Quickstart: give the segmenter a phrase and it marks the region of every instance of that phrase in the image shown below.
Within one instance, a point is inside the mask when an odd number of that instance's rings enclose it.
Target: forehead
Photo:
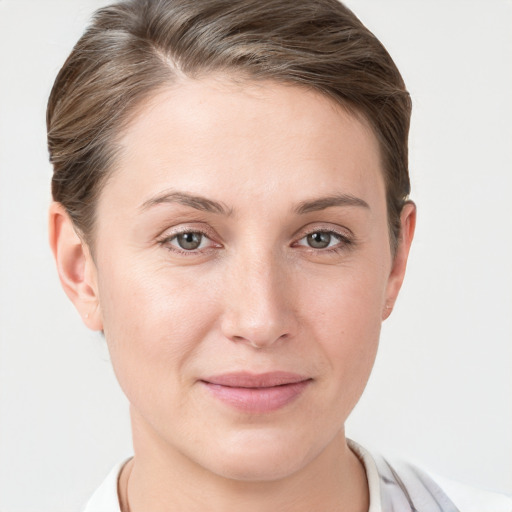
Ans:
[[[333,187],[359,195],[372,195],[376,186],[379,194],[384,192],[378,142],[364,120],[350,113],[325,95],[299,86],[267,82],[236,82],[225,77],[215,76],[198,80],[184,79],[164,90],[160,90],[139,106],[120,138],[121,152],[109,186],[132,185],[139,194],[149,196],[167,186],[205,195],[237,191],[240,197],[249,196],[268,197],[271,191],[282,190],[284,182],[304,191],[314,186],[318,194],[332,193]]]

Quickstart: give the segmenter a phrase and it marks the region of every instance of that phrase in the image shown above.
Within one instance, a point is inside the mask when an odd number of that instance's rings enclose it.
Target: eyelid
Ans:
[[[348,228],[334,225],[330,224],[318,223],[312,223],[305,226],[298,230],[294,236],[295,239],[301,239],[310,234],[318,232],[332,233],[342,238],[347,239],[351,239],[355,238],[353,232]]]
[[[292,245],[299,245],[313,251],[325,252],[339,250],[355,244],[355,239],[354,235],[350,229],[323,225],[310,225],[301,229],[294,238],[294,241]],[[321,249],[311,247],[305,244],[297,244],[309,235],[314,233],[327,233],[335,236],[340,241],[334,246],[328,247]]]
[[[221,248],[223,245],[215,240],[221,238],[211,229],[209,229],[202,226],[192,225],[183,225],[175,226],[164,231],[161,235],[157,237],[156,242],[170,250],[179,254],[192,255],[201,253],[212,249]],[[211,243],[209,247],[199,249],[189,250],[183,249],[176,245],[171,245],[171,241],[176,239],[178,236],[187,233],[198,233],[209,240]]]

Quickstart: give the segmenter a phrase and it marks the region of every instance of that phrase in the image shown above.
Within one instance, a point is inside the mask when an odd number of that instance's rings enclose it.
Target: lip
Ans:
[[[240,411],[253,414],[259,414],[272,412],[284,407],[299,397],[311,382],[311,378],[288,372],[278,371],[259,374],[243,372],[237,372],[211,376],[200,381],[215,398]]]

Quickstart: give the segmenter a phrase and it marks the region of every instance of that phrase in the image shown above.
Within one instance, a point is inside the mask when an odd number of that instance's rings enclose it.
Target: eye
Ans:
[[[325,232],[317,232],[306,235],[306,238],[308,245],[314,248],[321,249],[325,248],[329,246],[332,238],[331,233]]]
[[[170,240],[171,244],[174,240],[178,246],[182,249],[187,250],[195,250],[201,247],[203,240],[204,235],[199,232],[187,232],[185,233],[181,233],[177,235]]]
[[[183,231],[172,236],[168,236],[160,241],[160,243],[169,249],[178,252],[192,252],[215,247],[217,246],[210,238],[200,231]]]
[[[345,237],[332,231],[324,231],[320,230],[309,233],[298,241],[297,245],[309,247],[313,249],[324,249],[333,248],[340,245],[346,245],[351,242]]]

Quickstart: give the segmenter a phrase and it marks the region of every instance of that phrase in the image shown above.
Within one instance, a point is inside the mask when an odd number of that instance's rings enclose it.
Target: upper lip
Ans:
[[[247,372],[234,372],[208,377],[200,380],[212,384],[230,387],[259,388],[264,388],[296,383],[309,380],[309,377],[289,372],[279,371],[269,372],[256,374]]]

